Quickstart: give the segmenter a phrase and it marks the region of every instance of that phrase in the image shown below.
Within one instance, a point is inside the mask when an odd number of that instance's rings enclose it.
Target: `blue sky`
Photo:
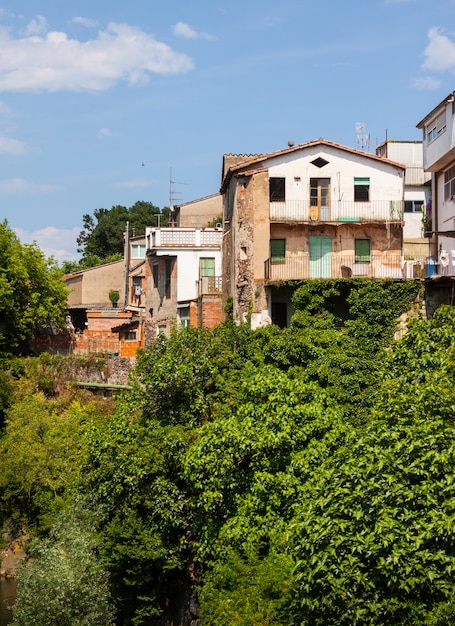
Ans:
[[[78,258],[75,240],[82,227],[82,215],[118,204],[129,206],[142,199],[161,207],[169,205],[171,168],[174,203],[185,202],[219,191],[222,154],[270,152],[285,148],[289,139],[298,144],[320,137],[358,148],[356,125],[361,121],[370,137],[370,152],[386,138],[405,140],[422,139],[415,125],[455,87],[455,0],[316,0],[248,0],[170,0],[161,3],[154,0],[40,0],[0,0],[0,219],[7,219],[24,243],[35,240],[46,254],[61,260]]]

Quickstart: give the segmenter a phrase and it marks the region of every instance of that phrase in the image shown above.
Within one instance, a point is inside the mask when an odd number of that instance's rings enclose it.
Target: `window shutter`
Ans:
[[[371,243],[369,239],[355,239],[355,263],[364,262],[369,262],[371,259]]]
[[[272,239],[270,242],[270,252],[271,262],[278,263],[285,263],[285,239]]]

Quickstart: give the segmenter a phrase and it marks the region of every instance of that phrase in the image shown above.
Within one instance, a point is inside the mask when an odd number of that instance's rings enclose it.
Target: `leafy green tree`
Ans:
[[[79,253],[82,253],[84,264],[90,260],[92,264],[97,258],[101,260],[112,257],[112,255],[123,255],[124,249],[124,235],[127,221],[128,222],[130,235],[144,235],[146,226],[157,226],[159,214],[161,226],[166,226],[169,220],[169,211],[165,209],[162,211],[150,202],[139,201],[129,208],[121,205],[114,206],[110,209],[101,208],[94,211],[93,216],[87,213],[83,217],[83,228],[77,240]]]
[[[151,619],[163,615],[171,598],[175,610],[187,582],[188,546],[189,525],[191,521],[186,495],[181,480],[181,459],[188,444],[188,436],[180,426],[162,426],[154,421],[144,426],[121,412],[93,428],[89,437],[89,453],[82,473],[81,486],[83,493],[90,493],[92,505],[101,513],[99,547],[111,575],[113,597],[117,602],[119,624],[149,624]]]
[[[455,502],[453,495],[455,452],[455,431],[453,421],[455,401],[454,369],[455,337],[453,331],[455,315],[452,307],[440,308],[432,321],[415,321],[402,341],[396,343],[384,357],[382,376],[384,381],[370,420],[362,431],[353,431],[345,446],[336,451],[306,484],[306,496],[292,523],[292,536],[297,563],[295,570],[298,591],[295,604],[294,622],[301,624],[324,625],[391,624],[416,626],[426,624],[432,610],[449,611],[451,607],[445,602],[453,591],[455,558],[452,528],[455,515]]]
[[[61,279],[61,272],[54,261],[46,258],[36,245],[22,245],[6,221],[0,224],[0,356],[9,356],[13,354],[28,353],[33,333],[39,326],[63,325],[66,309],[67,291]]]
[[[61,515],[49,538],[37,540],[30,545],[30,557],[20,572],[18,578],[17,600],[13,609],[13,626],[50,626],[114,626],[114,615],[110,593],[108,576],[97,552],[94,537],[96,525],[92,515],[79,506],[71,509]]]
[[[18,383],[22,390],[14,397],[8,410],[5,429],[0,441],[0,512],[1,520],[17,527],[24,524],[29,528],[37,525],[41,531],[48,528],[68,497],[67,490],[78,475],[86,447],[85,433],[92,420],[104,419],[105,409],[101,404],[95,401],[83,404],[74,397],[48,398],[33,385],[24,391],[23,387],[26,383],[23,379]]]
[[[224,559],[217,561],[213,569],[207,576],[200,593],[202,623],[206,626],[289,626],[289,608],[292,602],[293,566],[291,558],[284,553],[272,553],[264,558],[254,555],[242,557],[232,549],[228,549]]]

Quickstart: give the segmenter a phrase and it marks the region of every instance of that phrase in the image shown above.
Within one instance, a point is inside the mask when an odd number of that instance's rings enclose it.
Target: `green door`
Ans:
[[[331,264],[332,238],[329,236],[309,236],[310,252],[310,278],[331,278]]]

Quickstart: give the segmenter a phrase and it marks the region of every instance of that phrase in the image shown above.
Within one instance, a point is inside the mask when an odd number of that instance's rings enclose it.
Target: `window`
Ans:
[[[178,309],[178,316],[181,326],[186,328],[190,326],[190,308],[189,304],[184,306],[179,306]]]
[[[159,284],[159,267],[158,263],[154,263],[152,268],[154,284],[155,288],[157,288],[158,290]]]
[[[200,277],[211,277],[215,276],[215,258],[200,258],[200,265],[199,269],[200,273]]]
[[[271,239],[270,242],[270,259],[271,263],[285,263],[286,247],[286,239]]]
[[[285,202],[285,178],[270,178],[269,185],[269,196],[270,202]]]
[[[324,207],[330,207],[330,178],[310,178],[310,216],[313,219],[318,219],[317,212],[311,210],[313,208],[320,209]]]
[[[370,239],[355,239],[355,263],[365,263],[371,261],[371,243]]]
[[[359,202],[369,202],[370,195],[369,191],[370,187],[370,181],[369,177],[360,177],[354,178],[354,201]]]
[[[441,115],[426,128],[427,143],[430,143],[446,130],[445,112]]]
[[[423,208],[425,203],[421,200],[405,200],[405,205],[404,209],[405,213],[422,213]]]
[[[167,258],[166,263],[165,285],[166,292],[165,290],[165,297],[169,299],[171,296],[171,287],[172,265],[172,260]]]
[[[200,287],[203,293],[215,290],[215,258],[205,258],[203,257],[199,259],[199,275],[201,283]]]
[[[124,335],[124,340],[129,341],[136,341],[137,339],[137,331],[135,330],[129,330],[131,331],[126,331]]]
[[[134,276],[133,279],[133,292],[136,297],[140,297],[141,296],[143,292],[142,285],[142,277],[140,276]]]
[[[144,259],[146,255],[146,245],[144,244],[132,244],[131,249],[131,255],[133,259]]]
[[[445,201],[449,201],[455,198],[455,166],[450,167],[444,174],[444,197]]]

